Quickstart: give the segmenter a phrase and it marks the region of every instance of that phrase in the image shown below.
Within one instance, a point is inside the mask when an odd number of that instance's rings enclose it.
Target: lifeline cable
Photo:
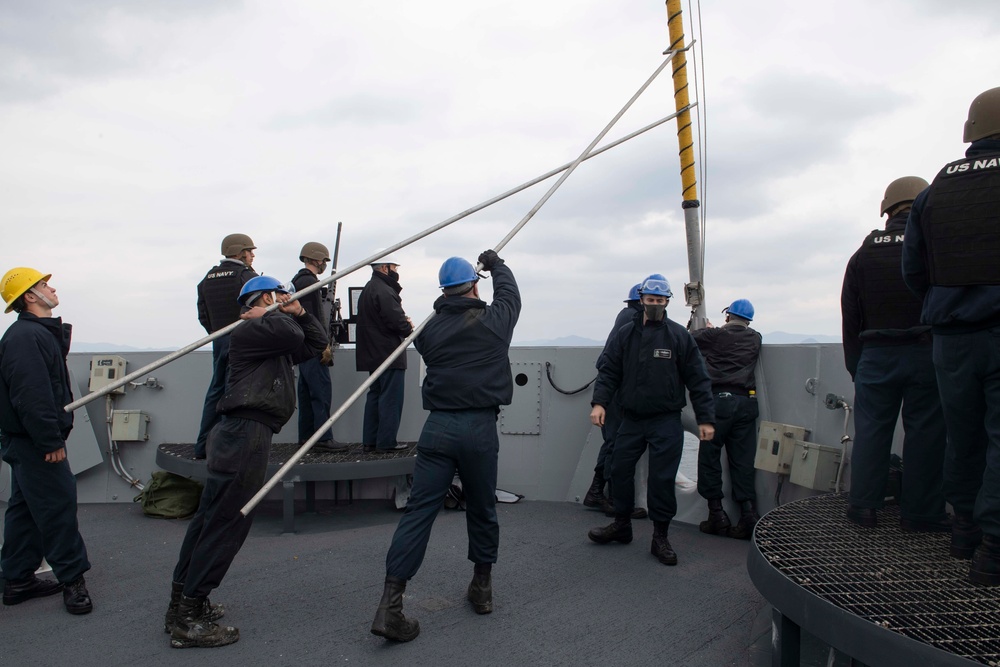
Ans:
[[[358,388],[345,402],[282,466],[246,504],[240,511],[244,516],[248,515],[267,494],[341,416],[381,375],[417,336],[434,316],[433,311],[400,344],[388,357]],[[596,145],[610,130],[674,57],[675,52],[669,52],[668,56],[614,117],[523,218],[493,249],[498,253],[526,224],[575,170],[591,153]],[[482,269],[482,265],[477,263],[476,270]]]
[[[462,212],[423,231],[403,241],[384,249],[373,255],[292,295],[295,300],[330,283],[340,279],[384,256],[402,248],[447,226],[539,183],[571,167],[572,163],[568,163],[561,166]],[[243,320],[237,321],[173,352],[65,406],[64,411],[70,412],[140,377],[173,361],[234,330]],[[695,103],[629,134],[587,155],[585,159],[589,159],[626,142],[675,118],[681,113],[695,107]],[[277,306],[270,306],[268,310],[274,310]]]

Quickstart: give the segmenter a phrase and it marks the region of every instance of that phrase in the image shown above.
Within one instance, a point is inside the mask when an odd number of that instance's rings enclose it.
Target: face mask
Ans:
[[[643,304],[644,312],[647,319],[651,321],[660,321],[665,317],[666,304],[661,305]]]
[[[389,270],[386,275],[391,279],[395,281],[398,281],[399,277],[399,273],[393,270]]]

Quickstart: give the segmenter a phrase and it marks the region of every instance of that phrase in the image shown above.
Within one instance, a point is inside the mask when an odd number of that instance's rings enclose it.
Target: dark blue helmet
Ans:
[[[452,287],[466,283],[478,281],[479,277],[473,265],[466,260],[460,257],[451,257],[444,262],[439,271],[439,286],[443,289],[448,287]]]
[[[639,291],[641,287],[642,283],[638,283],[630,289],[627,299],[623,302],[634,301],[638,301],[641,295]]]

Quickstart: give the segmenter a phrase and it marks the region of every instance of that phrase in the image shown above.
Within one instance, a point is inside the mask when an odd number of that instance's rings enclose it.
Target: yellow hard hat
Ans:
[[[41,281],[46,281],[51,278],[51,274],[43,274],[34,269],[26,267],[18,267],[10,270],[4,275],[0,287],[0,294],[7,306],[4,312],[9,314],[13,309],[14,302],[36,284]]]

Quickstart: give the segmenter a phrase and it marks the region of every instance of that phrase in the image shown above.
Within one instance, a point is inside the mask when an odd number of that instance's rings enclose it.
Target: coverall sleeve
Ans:
[[[501,259],[490,271],[493,282],[493,300],[487,309],[486,316],[480,321],[509,345],[512,339],[514,329],[518,320],[521,307],[521,300],[518,286],[511,271]]]
[[[860,285],[857,270],[858,256],[856,252],[848,262],[843,282],[841,298],[842,322],[842,340],[846,367],[853,381],[856,373],[862,346],[859,336],[863,329]]]
[[[684,358],[682,370],[684,383],[688,390],[698,424],[715,424],[715,406],[714,399],[711,389],[712,385],[707,370],[703,355],[691,335],[684,329],[679,336],[683,340]]]
[[[929,275],[926,263],[926,247],[922,232],[921,219],[926,202],[928,190],[924,189],[916,198],[912,206],[906,224],[902,252],[902,269],[903,279],[908,288],[921,299],[925,296],[929,288]]]
[[[632,328],[627,326],[614,333],[608,341],[602,354],[602,360],[598,365],[598,377],[595,384],[591,406],[600,405],[606,408],[612,403],[613,398],[621,385],[623,377],[624,346],[623,341],[623,329],[631,332]]]
[[[197,300],[198,320],[208,334],[212,333],[211,328],[207,304],[203,291],[203,283],[199,283],[197,290],[198,299]]]
[[[312,358],[316,358],[322,355],[329,342],[329,338],[325,329],[314,315],[307,312],[304,316],[293,319],[293,323],[300,327],[304,337],[299,349],[292,354],[293,363],[297,364]]]
[[[1,372],[8,389],[12,407],[30,439],[43,455],[63,448],[65,444],[60,426],[59,414],[62,409],[60,402],[61,390],[58,397],[50,380],[50,371],[45,361],[45,355],[38,339],[30,337],[24,345],[18,345],[16,349],[8,347],[3,356]]]

